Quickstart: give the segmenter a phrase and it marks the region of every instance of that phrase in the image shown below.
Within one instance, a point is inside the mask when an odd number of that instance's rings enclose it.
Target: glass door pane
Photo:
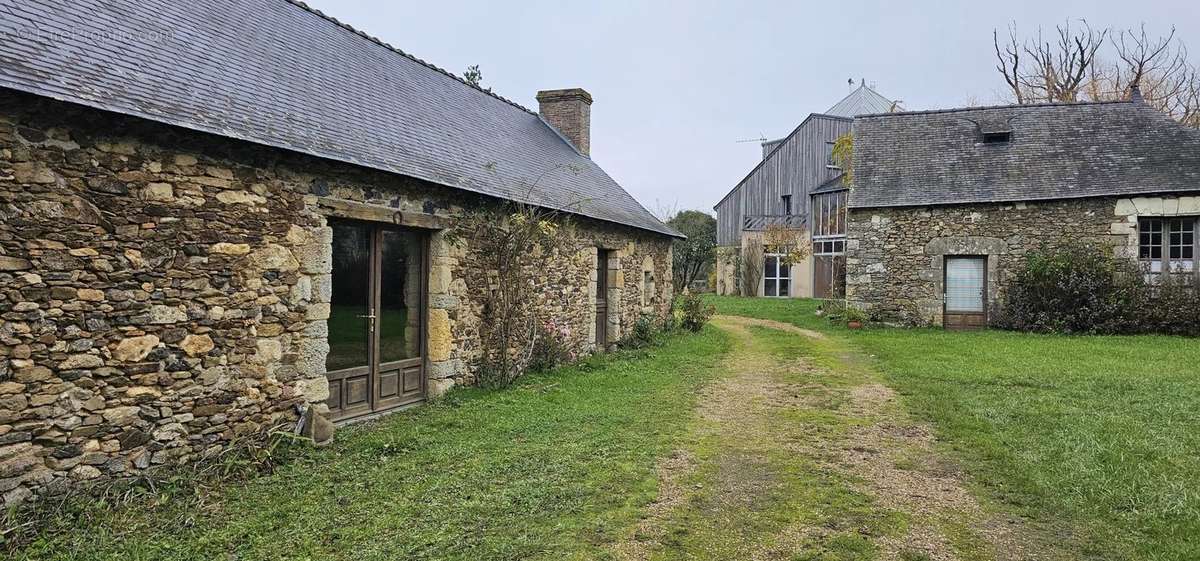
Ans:
[[[371,412],[373,389],[370,344],[370,318],[372,297],[372,229],[361,224],[330,222],[333,231],[332,250],[332,288],[329,318],[327,322],[329,351],[326,362],[326,373],[329,389],[328,405],[334,420]]]
[[[413,401],[423,397],[424,391],[422,349],[423,318],[424,238],[422,234],[408,230],[382,229],[379,235],[379,296],[377,325],[379,350],[378,379],[376,399],[379,407],[388,407]]]
[[[328,335],[330,350],[327,356],[326,369],[329,372],[369,365],[369,321],[367,317],[370,312],[370,231],[368,227],[358,224],[336,222],[331,224],[333,232],[332,288]]]
[[[982,258],[968,257],[951,257],[946,259],[945,291],[947,312],[984,312],[984,301],[983,296],[986,261]]]
[[[421,274],[423,263],[421,241],[416,233],[385,229],[382,233],[380,298],[379,317],[381,363],[420,357],[421,287]]]

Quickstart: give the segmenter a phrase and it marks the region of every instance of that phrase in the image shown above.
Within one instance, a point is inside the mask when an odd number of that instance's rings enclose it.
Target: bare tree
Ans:
[[[998,31],[993,29],[993,39],[995,51],[998,61],[996,68],[1003,76],[1018,104],[1025,104],[1025,98],[1021,78],[1021,61],[1020,56],[1021,50],[1016,37],[1015,24],[1009,24],[1009,40],[1006,44],[1002,54],[998,39]]]
[[[998,32],[994,30],[994,48],[999,63],[997,67],[1004,77],[1018,103],[1055,102],[1077,102],[1081,85],[1085,82],[1108,33],[1107,29],[1095,30],[1084,20],[1079,20],[1081,25],[1073,28],[1070,21],[1055,27],[1057,37],[1047,40],[1039,28],[1036,40],[1028,40],[1019,43],[1014,25],[1009,27],[1009,40],[1001,51],[998,39]]]
[[[1126,98],[1133,85],[1137,85],[1146,103],[1184,122],[1194,119],[1198,109],[1195,94],[1198,88],[1196,69],[1188,63],[1187,48],[1175,38],[1176,31],[1173,27],[1167,36],[1150,39],[1143,24],[1138,31],[1128,30],[1120,32],[1119,41],[1113,41],[1120,63],[1113,68],[1112,90]]]
[[[1070,21],[1055,28],[1056,36],[1046,41],[1040,29],[1035,39],[1020,39],[1014,25],[1010,25],[1007,42],[1000,44],[998,29],[993,32],[993,44],[997,62],[996,69],[1003,77],[1013,100],[1018,104],[1053,102],[1128,100],[1135,84],[1146,103],[1189,126],[1200,127],[1200,77],[1195,66],[1189,63],[1187,48],[1178,40],[1174,27],[1167,36],[1153,37],[1143,26],[1113,34],[1107,29],[1093,29],[1085,20],[1079,20],[1081,24],[1073,27]],[[1107,43],[1112,51],[1101,51]]]

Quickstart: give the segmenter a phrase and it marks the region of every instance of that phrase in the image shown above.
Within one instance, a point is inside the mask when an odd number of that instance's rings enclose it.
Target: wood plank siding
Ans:
[[[785,215],[783,195],[791,195],[791,214],[805,217],[809,215],[809,194],[811,190],[834,177],[839,171],[827,167],[827,144],[850,131],[852,119],[818,114],[812,114],[784,139],[728,194],[713,208],[717,211],[718,231],[718,246],[739,246],[744,216],[749,215]]]

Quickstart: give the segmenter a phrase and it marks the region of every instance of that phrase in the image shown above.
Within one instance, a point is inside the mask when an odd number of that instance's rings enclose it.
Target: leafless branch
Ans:
[[[1025,103],[1020,80],[1020,51],[1016,37],[1015,24],[1009,24],[1009,40],[1002,54],[998,39],[998,30],[993,29],[993,40],[995,52],[998,62],[996,69],[1003,75],[1013,94],[1017,103],[1021,104]]]

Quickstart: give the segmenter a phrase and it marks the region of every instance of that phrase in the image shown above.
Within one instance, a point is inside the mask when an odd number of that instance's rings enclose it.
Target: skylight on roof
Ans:
[[[984,144],[1000,144],[1009,142],[1011,139],[1011,131],[997,131],[993,132],[984,132],[982,136]]]

